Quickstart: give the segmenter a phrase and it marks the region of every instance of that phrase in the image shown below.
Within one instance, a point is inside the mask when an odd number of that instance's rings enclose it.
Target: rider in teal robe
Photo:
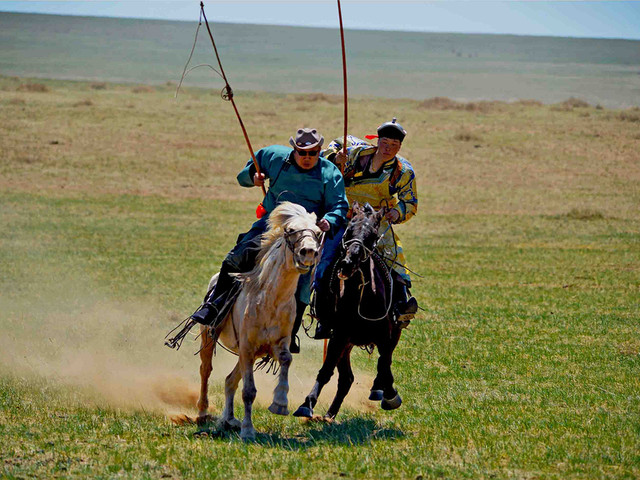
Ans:
[[[287,201],[299,204],[308,211],[316,214],[320,223],[324,223],[326,234],[331,238],[344,227],[348,207],[343,178],[338,168],[331,162],[319,156],[319,151],[324,139],[314,129],[299,129],[295,142],[292,136],[290,142],[296,149],[278,145],[269,146],[260,150],[255,154],[261,173],[268,182],[269,188],[262,203],[266,212],[259,220],[254,223],[249,231],[239,236],[236,246],[228,253],[222,265],[215,290],[208,292],[202,306],[190,317],[202,324],[216,326],[227,313],[229,294],[235,282],[229,274],[249,271],[254,267],[262,233],[266,232],[268,216],[278,204]],[[292,338],[299,328],[304,310],[309,303],[311,283],[311,272],[301,276],[296,293],[297,312]],[[237,177],[238,183],[244,187],[256,186],[256,168],[251,159]],[[303,154],[311,151],[316,157]],[[312,163],[310,168],[302,168]]]

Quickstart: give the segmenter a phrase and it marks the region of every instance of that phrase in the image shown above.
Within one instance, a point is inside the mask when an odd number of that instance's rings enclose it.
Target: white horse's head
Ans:
[[[303,274],[308,272],[316,263],[322,238],[322,232],[316,224],[317,218],[315,213],[308,213],[302,206],[289,202],[283,202],[272,211],[269,217],[269,232],[283,234],[285,243],[292,253],[293,264],[299,273]]]

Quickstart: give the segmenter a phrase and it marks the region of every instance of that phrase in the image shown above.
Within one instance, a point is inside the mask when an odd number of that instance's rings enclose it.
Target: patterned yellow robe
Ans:
[[[399,219],[396,223],[404,223],[416,214],[418,205],[417,188],[413,167],[407,160],[399,156],[387,162],[376,172],[370,174],[369,167],[376,147],[364,141],[352,136],[347,136],[347,149],[348,159],[344,169],[345,189],[350,206],[355,201],[361,204],[368,203],[376,210],[384,206],[394,209],[400,214]],[[378,249],[389,265],[410,285],[410,278],[407,268],[402,246],[398,237],[389,227],[388,222],[384,219],[379,230],[385,234],[378,244]],[[342,137],[331,142],[323,153],[324,158],[334,161],[336,153],[342,149]]]

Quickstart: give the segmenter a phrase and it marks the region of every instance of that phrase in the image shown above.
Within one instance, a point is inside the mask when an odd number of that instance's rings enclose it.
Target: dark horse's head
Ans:
[[[355,201],[352,207],[352,217],[342,239],[342,246],[343,254],[337,265],[337,274],[340,279],[345,280],[351,277],[363,262],[369,259],[371,253],[375,247],[379,237],[378,230],[381,220],[385,213],[386,209],[382,208],[377,213],[367,202],[363,207]]]

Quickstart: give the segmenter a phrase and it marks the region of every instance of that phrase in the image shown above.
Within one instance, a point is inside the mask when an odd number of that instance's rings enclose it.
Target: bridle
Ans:
[[[349,240],[345,240],[345,236],[342,237],[341,242],[341,246],[344,252],[347,253],[349,247],[354,244],[360,245],[361,248],[365,251],[365,255],[363,259],[358,263],[362,263],[370,259],[373,252],[376,248],[378,243],[383,236],[385,232],[381,234],[377,234],[376,239],[373,244],[371,248],[370,248],[365,245],[363,240],[357,238],[353,238]]]
[[[295,254],[295,250],[297,246],[304,238],[311,237],[315,242],[318,247],[321,245],[324,232],[319,235],[312,229],[301,229],[299,230],[285,231],[284,235],[284,239],[287,246],[291,252]],[[295,236],[298,236],[293,240],[291,238]]]
[[[360,247],[364,250],[365,254],[364,258],[358,263],[362,263],[368,260],[376,247],[378,240],[382,237],[378,237],[371,248],[367,247],[362,240],[355,238],[345,241],[343,236],[341,240],[341,246],[346,255],[350,246],[354,244],[360,245]]]

